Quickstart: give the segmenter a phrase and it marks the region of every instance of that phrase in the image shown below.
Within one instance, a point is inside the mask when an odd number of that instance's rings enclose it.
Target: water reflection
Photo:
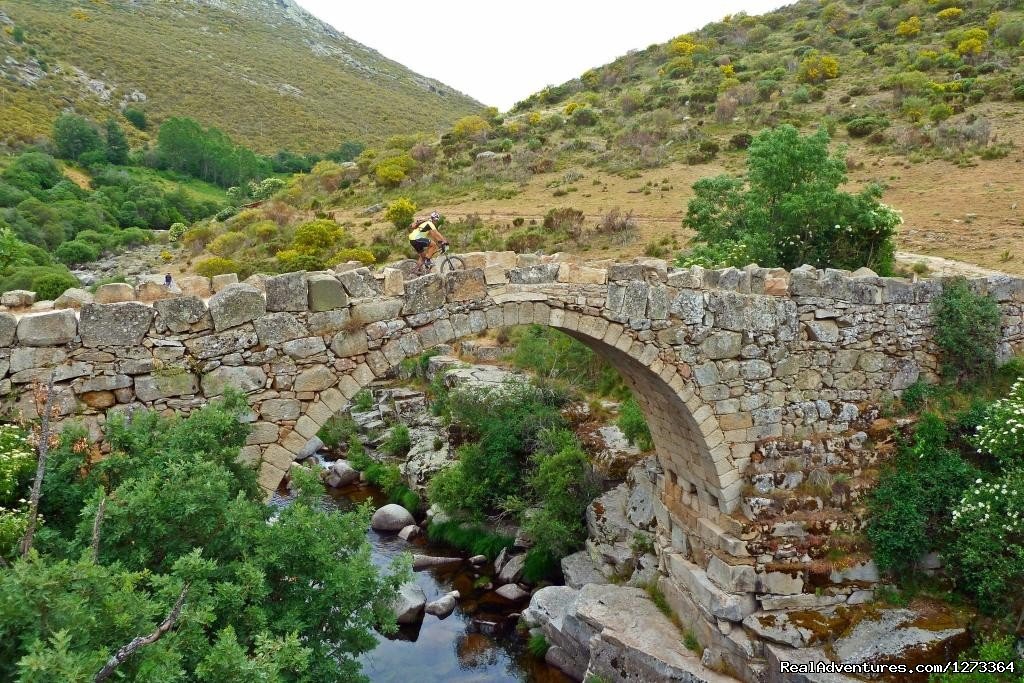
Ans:
[[[493,568],[490,563],[476,568],[465,563],[452,567],[433,568],[414,573],[414,580],[423,590],[429,603],[455,589],[462,595],[455,610],[446,620],[426,614],[421,624],[403,626],[390,638],[376,633],[378,646],[360,659],[364,674],[374,683],[452,682],[461,683],[498,683],[526,681],[532,683],[569,683],[569,678],[525,652],[525,640],[515,632],[516,611],[526,605],[513,605],[483,588],[485,577],[492,576]],[[367,530],[374,564],[385,569],[399,553],[408,552],[434,556],[452,556],[458,554],[447,548],[435,546],[421,537],[408,543],[394,535]],[[372,487],[362,485],[339,490],[331,490],[324,501],[329,507],[344,511],[368,500],[378,506],[388,501]],[[288,496],[279,493],[271,503],[286,506],[290,501]]]

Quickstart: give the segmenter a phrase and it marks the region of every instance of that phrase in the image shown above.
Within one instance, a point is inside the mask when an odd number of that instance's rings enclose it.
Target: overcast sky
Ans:
[[[435,78],[485,103],[505,110],[541,88],[577,77],[589,68],[605,64],[633,49],[641,49],[740,11],[756,15],[789,3],[776,0],[629,0],[625,2],[594,2],[578,0],[517,0],[513,2],[481,4],[450,0],[371,0],[367,2],[340,2],[336,0],[296,0],[301,6],[355,40],[424,75]]]

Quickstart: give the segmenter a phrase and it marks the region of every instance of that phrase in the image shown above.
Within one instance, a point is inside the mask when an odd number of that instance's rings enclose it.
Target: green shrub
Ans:
[[[548,235],[539,229],[535,229],[518,230],[509,234],[505,242],[506,249],[519,253],[527,253],[536,251],[542,249],[548,241]]]
[[[117,243],[121,246],[135,246],[148,243],[153,239],[153,232],[136,227],[130,227],[123,229],[116,233]]]
[[[644,451],[652,450],[654,445],[646,419],[639,405],[633,397],[629,397],[621,406],[617,424],[630,443],[637,446]]]
[[[983,416],[976,428],[976,433],[973,438],[973,443],[980,451],[994,456],[1002,469],[1006,471],[1024,467],[1024,377],[1014,383],[1007,397],[995,401],[984,410]]]
[[[390,456],[395,457],[403,457],[409,452],[411,445],[409,429],[404,425],[400,424],[394,426],[391,430],[388,436],[381,445],[381,450]]]
[[[890,124],[887,118],[880,116],[870,115],[852,119],[846,125],[847,132],[851,137],[858,138],[866,137],[876,132],[887,128]]]
[[[170,242],[177,242],[181,241],[187,231],[187,227],[184,223],[176,222],[169,227],[168,238]]]
[[[352,398],[352,410],[356,412],[366,412],[373,408],[374,402],[372,392],[366,389],[362,389]]]
[[[76,240],[72,240],[59,245],[55,251],[54,254],[59,261],[68,265],[77,265],[94,261],[99,257],[99,251],[95,246],[87,242]]]
[[[997,346],[1000,340],[1001,312],[996,302],[990,297],[973,292],[965,278],[954,278],[943,283],[943,292],[933,303],[933,312],[935,328],[935,342],[938,347],[943,373],[950,378],[973,380],[989,376],[995,367]]]
[[[414,217],[418,207],[412,200],[406,197],[399,197],[389,204],[385,213],[385,219],[389,221],[399,230],[407,228],[411,223]]]
[[[336,449],[343,443],[348,443],[352,435],[356,432],[357,428],[354,422],[348,416],[333,416],[322,426],[317,435],[327,448]]]
[[[122,112],[123,116],[136,128],[143,131],[147,129],[148,125],[145,113],[140,109],[129,107]]]
[[[106,157],[103,142],[94,125],[86,119],[78,115],[65,113],[60,115],[53,123],[52,138],[58,154],[61,158],[77,161],[90,152],[97,152],[104,161]]]
[[[371,265],[376,262],[376,258],[373,252],[370,250],[359,248],[345,248],[334,253],[328,260],[329,264],[334,265],[352,261],[356,261],[364,265]]]
[[[38,300],[54,300],[64,293],[67,289],[79,287],[80,283],[75,277],[69,274],[57,273],[50,273],[35,278],[32,283],[32,290],[36,292]]]
[[[194,269],[197,274],[204,277],[211,277],[223,274],[237,273],[239,269],[239,265],[231,259],[219,257],[210,257],[197,262]]]
[[[932,106],[928,111],[928,118],[934,123],[938,123],[947,120],[953,115],[953,110],[951,106],[945,103],[939,103]]]
[[[627,391],[617,371],[586,345],[555,329],[538,325],[528,325],[512,330],[511,339],[515,346],[511,359],[517,367],[529,370],[545,381],[554,381],[602,396],[623,397]]]

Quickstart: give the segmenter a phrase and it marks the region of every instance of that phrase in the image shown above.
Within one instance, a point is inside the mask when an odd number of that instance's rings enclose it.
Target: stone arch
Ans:
[[[351,399],[365,386],[385,377],[404,360],[438,344],[456,341],[487,331],[513,325],[538,324],[562,331],[592,349],[620,372],[646,414],[665,480],[659,484],[667,507],[677,523],[693,529],[698,518],[717,520],[738,508],[740,476],[733,459],[733,449],[745,446],[729,444],[713,410],[701,399],[692,380],[682,374],[674,349],[640,341],[630,327],[595,315],[566,310],[561,302],[549,301],[546,296],[534,295],[502,303],[500,297],[488,308],[461,312],[445,311],[449,315],[383,344],[381,349],[367,352],[365,360],[310,402],[290,433],[264,453],[260,480],[267,489],[274,489],[296,456],[310,452],[310,444],[322,425],[347,407]]]

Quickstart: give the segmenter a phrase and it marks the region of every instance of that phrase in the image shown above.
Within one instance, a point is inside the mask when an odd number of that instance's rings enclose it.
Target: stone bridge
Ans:
[[[405,279],[401,270],[338,266],[338,272],[292,273],[227,284],[196,277],[181,281],[185,294],[151,302],[81,303],[80,309],[0,314],[0,394],[6,394],[8,407],[33,416],[29,386],[55,372],[61,415],[85,423],[96,436],[107,415],[144,407],[185,413],[233,386],[249,394],[253,431],[241,457],[257,469],[264,490],[275,490],[295,460],[308,454],[317,431],[367,384],[393,375],[401,362],[437,345],[514,325],[539,324],[561,330],[593,349],[619,370],[646,412],[661,467],[656,483],[659,533],[702,572],[714,555],[743,566],[751,555],[750,510],[740,504],[755,448],[773,440],[826,438],[847,433],[863,406],[890,398],[917,381],[934,379],[937,368],[932,339],[931,303],[942,290],[941,282],[882,278],[869,271],[748,269],[672,269],[660,260],[599,264],[498,252],[466,255],[467,271]],[[1024,280],[995,276],[971,282],[973,287],[994,297],[1004,312],[1001,356],[1024,349]],[[96,300],[127,299],[139,294],[124,284],[98,291]],[[727,620],[750,612],[725,610]],[[755,591],[739,582],[735,593]]]

